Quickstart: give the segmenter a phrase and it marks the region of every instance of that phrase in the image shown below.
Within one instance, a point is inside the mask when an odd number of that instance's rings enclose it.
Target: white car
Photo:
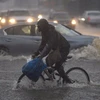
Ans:
[[[90,10],[92,11],[85,11],[83,14],[82,18],[81,18],[83,22],[87,23],[85,24],[95,25],[99,25],[100,23],[100,11],[94,11]]]
[[[24,9],[19,9],[15,10],[9,10],[7,11],[7,15],[3,17],[2,17],[1,21],[1,25],[2,27],[8,25],[15,24],[21,22],[25,22],[30,23],[34,21],[35,20],[31,15],[29,11],[30,10]]]
[[[38,48],[41,42],[41,34],[37,32],[36,32],[35,28],[36,30],[36,23],[16,23],[18,24],[10,25],[6,26],[1,29],[0,30],[0,55],[5,55],[9,54],[14,56],[19,55],[29,55],[34,53]],[[70,48],[71,50],[79,48],[86,46],[90,44],[92,44],[93,40],[97,37],[91,36],[82,35],[81,33],[80,33],[66,26],[63,26],[63,25],[51,22],[49,23],[52,24],[58,32],[60,32],[65,38],[66,39],[69,41],[71,48]]]

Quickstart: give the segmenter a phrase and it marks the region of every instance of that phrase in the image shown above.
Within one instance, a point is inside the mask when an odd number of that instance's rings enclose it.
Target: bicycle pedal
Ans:
[[[59,73],[55,73],[55,75],[60,76]]]
[[[45,80],[52,80],[50,78],[46,78]]]

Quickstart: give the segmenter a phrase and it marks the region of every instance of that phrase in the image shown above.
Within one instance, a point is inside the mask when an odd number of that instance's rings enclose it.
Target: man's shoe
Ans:
[[[76,81],[72,80],[67,76],[66,79],[63,79],[63,83],[67,83],[72,84]]]

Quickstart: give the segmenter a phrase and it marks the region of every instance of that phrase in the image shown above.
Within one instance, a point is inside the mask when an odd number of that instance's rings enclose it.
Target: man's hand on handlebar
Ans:
[[[37,57],[37,58],[41,58],[42,59],[41,55],[37,55],[33,54],[31,57],[31,59],[33,59]]]
[[[36,52],[32,54],[31,59],[35,59],[34,58],[39,56],[40,53],[38,52]]]

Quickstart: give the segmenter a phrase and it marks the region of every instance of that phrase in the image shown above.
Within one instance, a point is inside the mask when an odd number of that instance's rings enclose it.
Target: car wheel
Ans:
[[[9,52],[8,48],[4,47],[0,47],[0,54],[1,56],[5,56],[9,54]]]

